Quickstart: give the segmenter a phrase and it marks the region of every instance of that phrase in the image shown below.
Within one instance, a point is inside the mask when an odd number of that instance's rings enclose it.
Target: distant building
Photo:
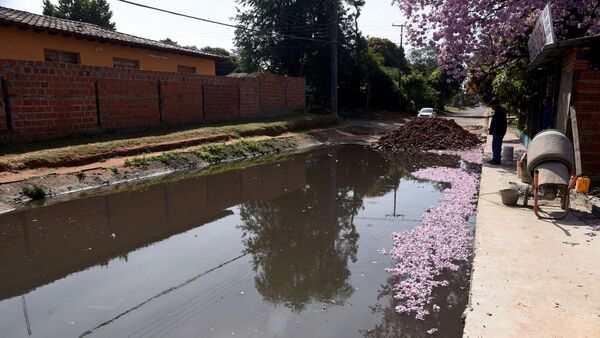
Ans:
[[[0,7],[0,59],[58,62],[107,67],[130,68],[157,71],[194,73],[205,75],[215,75],[215,62],[222,57],[190,49],[161,43],[156,41],[114,31],[91,24],[35,14],[3,7]]]
[[[525,132],[523,136],[525,143],[541,130],[542,124],[542,102],[544,98],[549,98],[552,106],[552,112],[550,120],[550,128],[558,129],[569,137],[573,142],[575,148],[576,166],[578,174],[596,178],[600,178],[600,35],[555,42],[546,46],[532,61],[532,65],[537,71],[537,78],[539,85],[537,93],[531,100],[525,118]]]

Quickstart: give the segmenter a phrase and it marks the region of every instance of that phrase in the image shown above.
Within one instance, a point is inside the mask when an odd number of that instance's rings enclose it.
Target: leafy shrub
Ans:
[[[46,193],[44,189],[43,188],[39,186],[34,184],[35,185],[30,185],[22,187],[22,193],[26,196],[34,200],[42,199],[46,197]]]

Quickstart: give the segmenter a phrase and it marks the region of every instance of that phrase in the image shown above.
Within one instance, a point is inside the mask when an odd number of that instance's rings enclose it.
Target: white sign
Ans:
[[[538,55],[542,50],[545,45],[551,44],[555,43],[555,36],[552,21],[551,11],[549,2],[545,7],[537,21],[535,25],[529,40],[528,45],[530,60],[533,61]]]

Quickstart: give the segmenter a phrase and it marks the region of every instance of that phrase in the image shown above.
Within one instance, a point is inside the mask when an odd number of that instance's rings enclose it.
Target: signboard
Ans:
[[[541,13],[535,25],[529,40],[528,43],[528,48],[531,62],[533,61],[542,50],[545,45],[556,43],[552,20],[550,5],[549,1]]]

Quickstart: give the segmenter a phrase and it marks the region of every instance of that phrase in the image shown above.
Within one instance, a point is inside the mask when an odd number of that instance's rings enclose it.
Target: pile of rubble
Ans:
[[[382,137],[373,147],[377,149],[389,151],[417,151],[440,150],[460,150],[471,149],[481,144],[481,142],[478,136],[464,129],[452,120],[440,119],[435,118],[433,119],[415,119]]]

